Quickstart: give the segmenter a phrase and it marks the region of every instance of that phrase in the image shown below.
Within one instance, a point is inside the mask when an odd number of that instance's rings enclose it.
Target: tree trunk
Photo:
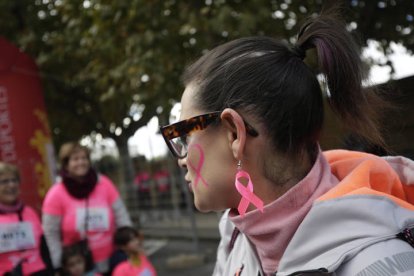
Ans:
[[[119,153],[119,155],[124,182],[126,186],[130,187],[133,185],[134,173],[134,169],[132,161],[132,158],[130,157],[128,145],[128,138],[123,138],[122,136],[122,138],[115,140]]]
[[[132,159],[129,153],[128,142],[128,137],[121,137],[117,136],[114,140],[118,148],[121,171],[121,173],[123,180],[120,186],[120,192],[125,203],[129,211],[131,218],[135,223],[139,223],[139,214],[136,190],[134,186],[133,181],[135,176],[135,172],[133,164]]]

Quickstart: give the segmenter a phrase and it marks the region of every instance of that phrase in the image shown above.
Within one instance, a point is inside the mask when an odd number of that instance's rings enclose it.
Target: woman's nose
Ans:
[[[180,159],[178,159],[178,165],[183,168],[186,168],[186,161],[187,157]]]

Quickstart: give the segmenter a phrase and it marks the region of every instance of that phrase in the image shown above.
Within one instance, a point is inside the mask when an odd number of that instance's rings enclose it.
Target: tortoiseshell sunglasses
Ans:
[[[187,144],[186,137],[192,133],[196,131],[203,130],[208,126],[214,122],[218,122],[220,118],[221,111],[217,111],[200,115],[184,120],[178,122],[167,126],[160,127],[160,131],[168,147],[174,156],[180,159],[187,157]],[[254,137],[258,137],[258,132],[245,121],[246,128],[246,132],[250,135]]]

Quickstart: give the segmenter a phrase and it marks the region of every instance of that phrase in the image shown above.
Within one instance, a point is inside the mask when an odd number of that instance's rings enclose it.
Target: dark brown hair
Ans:
[[[113,239],[114,244],[119,247],[120,246],[125,246],[130,241],[135,238],[139,238],[140,236],[139,232],[135,228],[128,226],[124,226],[119,228],[118,228],[115,233]]]
[[[311,48],[316,48],[320,70],[325,75],[330,94],[329,101],[331,106],[351,132],[364,138],[368,144],[386,148],[386,146],[379,129],[379,111],[384,111],[385,108],[390,108],[391,104],[386,102],[378,93],[379,91],[374,88],[362,88],[362,82],[365,77],[365,72],[363,68],[363,64],[360,58],[359,48],[354,39],[346,30],[345,23],[339,19],[339,6],[333,6],[325,11],[322,16],[314,19],[310,19],[304,23],[299,33],[298,38],[297,46],[304,50]]]
[[[315,149],[323,123],[323,98],[321,88],[315,73],[302,61],[307,49],[316,48],[321,72],[325,75],[330,94],[329,102],[348,127],[355,133],[378,145],[384,145],[376,123],[376,110],[382,101],[376,94],[363,91],[362,84],[363,71],[358,47],[344,25],[337,17],[335,9],[328,9],[318,16],[308,20],[300,31],[297,44],[292,46],[284,41],[266,37],[250,37],[238,39],[219,46],[208,52],[186,70],[183,76],[184,85],[195,82],[198,90],[196,101],[199,107],[206,111],[220,111],[227,107],[249,114],[265,126],[277,150],[283,153],[297,154],[305,150]]]
[[[80,256],[84,259],[85,259],[82,248],[81,247],[79,244],[70,244],[72,245],[63,246],[62,251],[62,255],[61,260],[62,266],[64,266],[65,267],[70,259],[71,258],[75,256]],[[85,262],[86,264],[86,259]]]

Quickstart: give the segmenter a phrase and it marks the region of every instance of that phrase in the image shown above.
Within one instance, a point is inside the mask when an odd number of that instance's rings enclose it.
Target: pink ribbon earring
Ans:
[[[253,184],[249,174],[241,168],[241,160],[239,160],[237,166],[237,172],[235,178],[235,186],[238,192],[242,197],[238,206],[238,210],[239,214],[243,217],[250,203],[251,203],[255,206],[263,213],[264,209],[263,208],[264,205],[262,200],[257,196],[253,192]],[[248,180],[247,186],[244,186],[239,180],[243,178]]]

